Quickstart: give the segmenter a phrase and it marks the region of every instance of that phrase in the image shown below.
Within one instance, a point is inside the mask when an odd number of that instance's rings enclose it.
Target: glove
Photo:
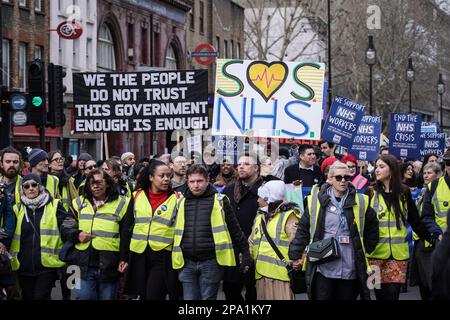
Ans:
[[[247,254],[243,254],[242,261],[240,265],[239,269],[241,273],[246,273],[249,269],[253,262],[253,261],[249,253],[245,253]]]

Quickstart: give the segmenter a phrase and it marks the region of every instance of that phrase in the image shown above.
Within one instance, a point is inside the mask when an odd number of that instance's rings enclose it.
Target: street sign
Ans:
[[[72,21],[64,21],[59,24],[56,30],[59,36],[65,39],[72,40],[74,40],[80,37],[83,31],[82,27],[79,23],[74,20]]]
[[[22,110],[26,108],[26,97],[23,95],[16,95],[11,97],[11,104],[12,110]]]
[[[16,111],[18,112],[14,112],[12,116],[13,125],[16,126],[23,126],[27,124],[27,115],[25,112],[21,111]]]
[[[214,62],[215,56],[216,58],[218,54],[213,46],[207,43],[202,43],[195,48],[194,52],[191,53],[191,55],[195,60],[198,63],[204,65],[208,65]],[[201,59],[203,58],[208,58],[205,60]]]

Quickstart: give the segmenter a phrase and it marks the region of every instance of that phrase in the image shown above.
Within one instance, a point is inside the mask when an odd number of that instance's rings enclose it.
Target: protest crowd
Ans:
[[[310,300],[366,300],[374,297],[378,300],[398,300],[401,292],[409,286],[419,286],[422,300],[450,298],[450,236],[447,230],[447,220],[450,213],[450,148],[440,155],[428,154],[423,161],[402,161],[393,156],[386,147],[381,148],[375,161],[361,160],[351,153],[338,154],[336,144],[321,140],[318,145],[290,143],[280,148],[276,158],[257,157],[251,152],[243,153],[234,164],[229,158],[208,165],[180,154],[162,154],[136,160],[131,151],[101,161],[84,152],[74,161],[57,150],[32,149],[28,154],[9,147],[0,151],[1,178],[0,201],[0,297],[10,300],[48,300],[59,279],[62,299],[99,300],[162,300],[215,300],[222,289],[227,300],[294,300],[297,293],[307,293]]]

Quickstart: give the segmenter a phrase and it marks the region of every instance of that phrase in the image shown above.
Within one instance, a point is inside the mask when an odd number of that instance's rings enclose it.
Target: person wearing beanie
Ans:
[[[67,213],[59,200],[52,197],[43,185],[39,175],[32,173],[24,176],[21,181],[20,190],[20,203],[13,206],[17,221],[10,251],[12,258],[11,262],[12,270],[17,273],[23,300],[51,300],[51,292],[57,278],[57,270],[65,265],[59,258],[57,253],[63,246],[62,237],[68,236],[69,230],[64,227],[63,223],[67,216]],[[32,156],[32,162],[37,160]]]
[[[129,178],[132,178],[133,167],[135,163],[135,155],[131,152],[126,152],[121,155],[122,168],[122,172]]]
[[[36,175],[37,175],[42,179],[42,183],[53,198],[60,198],[59,187],[59,178],[55,176],[48,175],[49,171],[49,167],[48,154],[44,150],[36,148],[31,150],[28,156],[29,164],[30,162],[31,172]]]
[[[273,180],[267,182],[258,188],[258,200],[259,209],[252,230],[249,240],[252,257],[255,261],[255,274],[256,282],[257,300],[294,300],[295,298],[290,286],[288,271],[286,267],[290,262],[288,255],[289,244],[294,238],[300,218],[300,211],[296,203],[290,202],[285,202],[286,189],[285,182],[278,180]],[[279,256],[269,242],[265,239],[271,238],[283,257]]]
[[[90,160],[93,160],[93,158],[90,154],[86,153],[82,153],[78,156],[77,163],[77,171],[73,174],[74,182],[75,186],[78,190],[82,182],[85,180],[86,176],[84,172],[86,162]]]
[[[352,176],[352,184],[354,185],[358,193],[364,193],[368,187],[369,185],[369,180],[360,173],[357,166],[357,160],[355,156],[351,154],[347,154],[342,158],[341,162],[346,164],[348,167],[350,171],[350,175]]]

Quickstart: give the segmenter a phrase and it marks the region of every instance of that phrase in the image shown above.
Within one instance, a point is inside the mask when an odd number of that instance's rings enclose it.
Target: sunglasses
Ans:
[[[37,188],[38,184],[36,183],[28,183],[30,184],[25,184],[23,185],[23,189],[27,190],[31,187],[33,188]]]
[[[337,180],[335,181],[341,182],[343,179],[348,182],[349,181],[350,181],[352,177],[348,175],[342,176],[343,175],[338,175],[333,177]]]
[[[85,167],[85,169],[90,170],[95,169],[98,167],[95,165],[91,165],[93,166]]]
[[[60,158],[56,158],[52,160],[50,161],[52,162],[64,162],[65,160],[65,158],[63,157],[58,157]]]

